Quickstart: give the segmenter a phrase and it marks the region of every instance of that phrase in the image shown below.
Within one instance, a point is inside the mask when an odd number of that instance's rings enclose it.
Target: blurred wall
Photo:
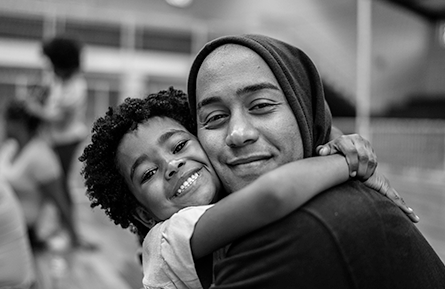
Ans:
[[[413,94],[424,93],[428,90],[427,83],[430,76],[426,73],[430,62],[430,45],[438,39],[433,39],[432,32],[436,26],[423,18],[413,13],[398,9],[381,1],[375,1],[373,12],[373,28],[372,87],[371,96],[378,101],[372,105],[375,111],[379,111],[389,105],[396,105],[402,103],[409,96]],[[445,73],[445,65],[441,68]]]
[[[43,37],[49,36],[60,31],[60,27],[70,27],[71,22],[84,23],[86,31],[89,25],[104,26],[102,38],[111,31],[108,27],[119,31],[119,38],[114,46],[88,45],[85,57],[85,70],[91,74],[91,86],[116,91],[120,98],[139,95],[150,89],[162,88],[171,83],[184,88],[188,69],[193,56],[207,40],[221,35],[244,33],[263,33],[292,43],[302,48],[313,58],[325,81],[355,103],[357,26],[356,11],[357,0],[194,0],[190,6],[183,8],[172,7],[162,0],[1,0],[0,5],[0,21],[2,15],[35,18],[44,17]],[[445,85],[442,77],[445,73],[445,48],[439,45],[435,24],[411,12],[390,4],[382,0],[374,0],[372,12],[372,110],[377,113],[389,105],[401,103],[410,95],[428,94],[445,95]],[[38,40],[6,39],[0,37],[0,66],[39,68],[40,64]],[[182,35],[190,35],[190,50],[181,52],[140,49],[134,47],[144,36],[140,27],[156,30],[162,34],[171,34],[173,38]],[[155,36],[151,41],[157,41]]]

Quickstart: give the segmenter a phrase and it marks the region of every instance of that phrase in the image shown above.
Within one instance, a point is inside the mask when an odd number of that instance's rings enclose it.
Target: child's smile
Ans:
[[[199,171],[196,171],[181,184],[176,192],[172,197],[171,199],[179,197],[185,195],[193,186],[199,177]]]

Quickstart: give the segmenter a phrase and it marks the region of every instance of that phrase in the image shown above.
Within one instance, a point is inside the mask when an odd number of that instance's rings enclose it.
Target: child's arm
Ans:
[[[322,191],[344,182],[349,178],[348,166],[344,157],[339,155],[330,155],[332,156],[307,158],[284,165],[263,175],[244,188],[227,196],[205,212],[196,224],[190,243],[194,260],[202,257],[246,234],[281,218],[288,214]]]
[[[64,112],[61,108],[57,107],[52,107],[50,108],[41,104],[34,99],[30,99],[27,103],[27,109],[34,115],[46,121],[53,122],[55,122],[62,121],[64,116]]]

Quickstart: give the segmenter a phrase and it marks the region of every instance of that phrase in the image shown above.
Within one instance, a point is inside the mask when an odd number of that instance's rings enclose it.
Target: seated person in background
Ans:
[[[35,281],[34,260],[27,235],[26,226],[23,213],[22,208],[14,192],[7,182],[2,176],[2,172],[0,169],[0,288],[13,288],[26,289],[30,288]]]
[[[144,288],[202,288],[195,270],[193,261],[217,250],[243,235],[268,224],[286,215],[320,192],[349,179],[348,166],[344,157],[340,155],[312,158],[287,164],[266,174],[250,185],[212,205],[224,195],[220,181],[195,136],[190,133],[193,127],[185,94],[172,88],[149,96],[145,99],[128,99],[116,109],[109,109],[105,116],[98,119],[93,126],[92,143],[86,147],[80,159],[84,163],[83,174],[86,180],[87,192],[93,206],[100,206],[115,222],[125,228],[130,224],[137,226],[137,233],[144,236],[143,249]],[[387,192],[393,197],[398,194],[388,186],[385,179],[375,174],[366,183]],[[136,220],[147,226],[141,228]]]
[[[0,151],[1,157],[0,170],[17,195],[23,208],[32,246],[37,249],[46,247],[45,242],[39,238],[37,225],[44,205],[48,201],[55,205],[56,210],[61,217],[61,226],[67,230],[72,245],[76,246],[79,242],[78,234],[74,224],[72,209],[67,203],[63,195],[64,187],[62,181],[62,175],[60,163],[54,152],[40,133],[41,120],[28,111],[25,101],[13,99],[7,106],[5,112],[5,128],[6,140]]]

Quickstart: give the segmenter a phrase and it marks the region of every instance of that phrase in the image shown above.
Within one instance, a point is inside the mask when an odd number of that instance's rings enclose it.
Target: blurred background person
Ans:
[[[42,135],[41,130],[42,120],[30,113],[24,100],[12,99],[7,105],[5,112],[5,132],[6,140],[0,151],[1,157],[0,170],[19,198],[24,212],[30,240],[33,250],[45,249],[47,244],[40,234],[39,223],[45,204],[49,203],[54,204],[56,211],[60,217],[60,223],[70,237],[71,245],[75,247],[81,243],[74,220],[73,207],[69,205],[65,197],[62,169],[59,160],[50,146]]]
[[[35,115],[44,121],[45,132],[60,161],[63,190],[59,191],[63,202],[66,206],[65,214],[70,214],[69,219],[74,220],[75,209],[70,184],[70,173],[78,146],[84,141],[88,134],[88,128],[85,123],[87,94],[87,84],[81,70],[81,44],[73,38],[62,36],[57,36],[42,43],[42,53],[50,68],[47,75],[42,84],[40,89],[36,89],[27,102],[28,109]],[[74,246],[89,249],[95,249],[94,245],[80,239],[76,234],[71,234]]]

